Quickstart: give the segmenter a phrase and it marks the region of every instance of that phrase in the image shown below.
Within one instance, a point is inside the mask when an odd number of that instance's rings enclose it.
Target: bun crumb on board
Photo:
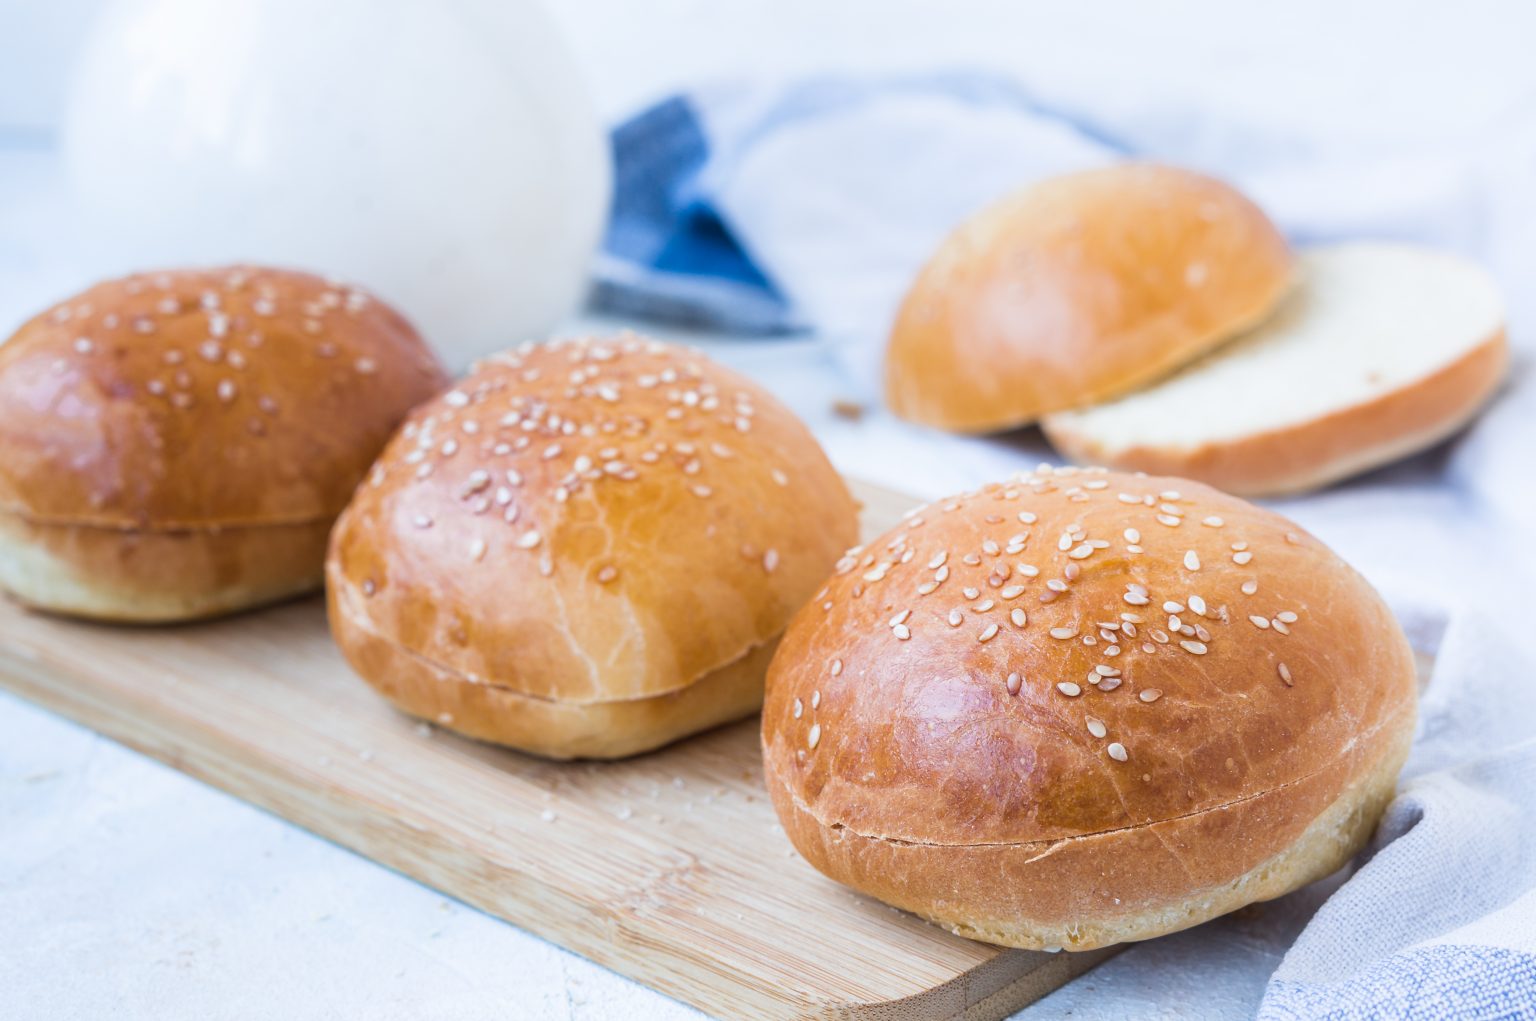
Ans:
[[[116,621],[163,622],[211,616],[277,600],[319,587],[328,530],[372,460],[409,408],[440,388],[446,379],[427,345],[401,316],[366,292],[304,273],[242,266],[139,274],[94,286],[27,321],[0,350],[0,586],[23,603],[54,612]]]
[[[1271,311],[1290,285],[1291,258],[1284,238],[1259,208],[1226,183],[1187,170],[1150,164],[1126,164],[1049,178],[987,207],[957,228],[925,265],[904,298],[886,352],[886,396],[893,413],[912,421],[956,432],[991,432],[1029,424],[1047,413],[1108,400],[1147,384],[1259,322]]]
[[[1277,514],[1185,480],[1043,466],[1034,473],[916,509],[898,527],[852,551],[790,625],[770,668],[763,721],[766,784],[787,834],[812,865],[840,882],[969,937],[1016,947],[1085,949],[1160,935],[1289,891],[1335,870],[1363,845],[1393,790],[1415,721],[1415,674],[1409,646],[1387,607],[1363,579],[1317,540]]]
[[[477,738],[557,758],[627,756],[754,712],[761,703],[763,674],[785,624],[857,536],[856,505],[804,424],[759,386],[691,350],[630,335],[531,344],[483,361],[466,379],[416,411],[386,450],[334,531],[327,570],[332,631],[358,673],[403,710]]]

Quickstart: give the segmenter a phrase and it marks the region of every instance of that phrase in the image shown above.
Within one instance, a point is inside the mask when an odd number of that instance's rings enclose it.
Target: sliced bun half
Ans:
[[[956,229],[924,267],[902,303],[886,353],[887,402],[897,415],[919,423],[959,432],[988,432],[1027,424],[1047,413],[1110,399],[1153,381],[1263,319],[1290,284],[1291,258],[1284,239],[1262,210],[1226,183],[1187,170],[1148,164],[1129,164],[1050,178],[986,208]]]
[[[1495,392],[1508,363],[1502,302],[1493,280],[1477,266],[1445,253],[1400,244],[1356,243],[1314,249],[1300,257],[1301,283],[1272,318],[1257,329],[1148,388],[1105,405],[1047,416],[1042,427],[1059,450],[1075,460],[1194,478],[1245,496],[1283,494],[1318,487],[1422,450],[1461,428]]]

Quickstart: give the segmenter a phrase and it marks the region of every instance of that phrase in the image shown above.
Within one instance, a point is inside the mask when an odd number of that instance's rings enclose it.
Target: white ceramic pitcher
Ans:
[[[455,367],[479,354],[541,335],[572,310],[581,295],[611,195],[610,153],[574,62],[543,10],[531,0],[111,0],[82,49],[65,118],[64,148],[83,244],[96,248],[94,260],[115,270],[245,260],[310,269],[365,284],[404,310]]]

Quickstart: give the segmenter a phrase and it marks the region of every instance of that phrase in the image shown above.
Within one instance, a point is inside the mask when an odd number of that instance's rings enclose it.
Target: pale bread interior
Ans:
[[[1377,399],[1427,378],[1496,336],[1503,323],[1502,303],[1495,284],[1483,270],[1455,256],[1407,245],[1365,242],[1322,247],[1301,254],[1297,286],[1272,316],[1261,326],[1196,361],[1160,383],[1105,405],[1050,416],[1047,426],[1072,433],[1107,453],[1134,447],[1189,449],[1289,429]]]

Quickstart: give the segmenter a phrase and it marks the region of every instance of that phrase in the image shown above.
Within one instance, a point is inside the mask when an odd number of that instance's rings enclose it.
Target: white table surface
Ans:
[[[699,1016],[691,1009],[13,697],[0,694],[0,938],[0,1018],[377,1018],[677,1018]],[[1250,1015],[1286,944],[1323,896],[1316,888],[1182,934],[1134,947],[1018,1016],[1230,1018]],[[875,410],[855,424],[831,413],[831,401],[852,391],[824,348],[813,339],[750,342],[691,337],[711,354],[757,377],[809,422],[842,470],[921,495],[938,495],[1038,461],[1046,451],[1032,435],[1004,443],[946,438],[902,425]],[[72,267],[70,242],[50,230],[63,204],[54,155],[41,149],[0,151],[0,336],[28,314],[86,283]],[[1369,555],[1370,522],[1345,527],[1354,546]]]

